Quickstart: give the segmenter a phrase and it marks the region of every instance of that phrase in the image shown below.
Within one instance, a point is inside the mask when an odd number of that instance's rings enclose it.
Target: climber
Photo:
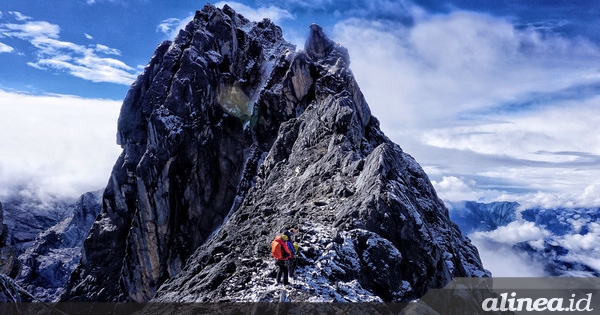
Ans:
[[[287,261],[288,274],[290,278],[294,279],[294,273],[296,265],[296,258],[297,254],[296,250],[298,246],[296,242],[294,242],[293,236],[297,233],[297,229],[292,228],[291,229],[284,232],[284,235],[287,236],[288,240],[287,241],[287,245],[290,251],[291,255],[289,259]],[[293,245],[296,244],[295,246]]]
[[[283,285],[289,285],[288,273],[288,269],[287,262],[292,255],[287,245],[287,241],[288,239],[287,235],[283,234],[276,237],[271,244],[271,252],[273,257],[277,260],[276,263],[279,268],[277,272],[277,283],[280,283],[283,274]]]

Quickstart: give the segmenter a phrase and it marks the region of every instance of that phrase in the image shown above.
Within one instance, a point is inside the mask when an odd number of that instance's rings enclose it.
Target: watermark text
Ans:
[[[517,297],[515,292],[511,292],[509,298],[509,293],[503,293],[499,295],[501,297],[487,298],[483,301],[481,306],[484,311],[558,311],[577,311],[581,312],[585,311],[590,312],[594,309],[591,307],[592,293],[587,294],[583,296],[578,296],[575,294],[571,294],[571,298],[567,299],[561,298],[537,298],[537,299]]]

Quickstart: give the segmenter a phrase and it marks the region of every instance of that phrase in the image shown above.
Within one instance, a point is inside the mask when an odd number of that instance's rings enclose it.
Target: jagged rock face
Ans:
[[[282,65],[286,63],[286,51],[294,50],[293,46],[282,39],[281,30],[269,21],[253,23],[227,9],[222,11],[207,5],[172,43],[166,42],[159,46],[144,72],[133,85],[124,101],[119,120],[118,141],[125,149],[116,164],[105,192],[103,210],[84,245],[82,262],[69,284],[64,299],[114,300],[120,296],[125,300],[144,301],[152,297],[158,285],[179,272],[190,255],[224,220],[238,196],[242,196],[249,186],[262,152],[274,138],[281,120],[295,114],[282,112],[280,108],[269,107],[269,111],[253,116],[253,105],[264,85],[281,71]],[[249,125],[260,128],[261,132],[249,133]]]
[[[297,301],[347,300],[347,296],[360,296],[353,300],[372,301],[402,301],[422,296],[429,288],[442,286],[454,277],[475,276],[489,276],[489,272],[483,269],[476,250],[449,219],[447,210],[436,194],[426,175],[414,160],[383,135],[348,67],[349,61],[346,51],[326,38],[318,26],[313,25],[304,51],[297,54],[291,64],[299,68],[311,69],[309,81],[314,93],[307,108],[297,117],[282,123],[277,138],[259,169],[256,181],[239,208],[208,242],[197,251],[184,271],[164,285],[157,294],[155,301],[269,301],[277,298],[268,279],[272,270],[267,246],[276,233],[287,227],[297,227],[305,235],[300,246],[304,248],[305,264],[299,271],[299,290],[295,290],[291,298]],[[272,90],[263,92],[269,96],[278,92]]]
[[[79,262],[81,255],[81,247],[92,225],[100,211],[102,191],[83,193],[74,205],[70,215],[62,221],[49,229],[39,234],[34,242],[19,258],[21,265],[19,274],[16,278],[17,282],[29,292],[42,301],[53,302],[59,297],[71,273]]]
[[[156,301],[268,300],[268,292],[256,297],[256,290],[267,283],[269,259],[268,245],[277,232],[286,227],[297,226],[305,236],[300,245],[305,247],[304,271],[315,273],[306,279],[314,292],[296,295],[299,300],[308,300],[333,283],[366,297],[361,300],[406,300],[423,294],[429,287],[440,287],[456,276],[489,276],[482,266],[476,250],[448,218],[448,213],[418,163],[383,135],[348,67],[350,62],[347,50],[327,38],[319,26],[313,24],[304,51],[296,52],[294,47],[283,40],[280,29],[267,20],[254,24],[225,6],[222,11],[208,4],[173,41],[160,45],[145,70],[132,87],[124,101],[119,121],[118,142],[125,148],[113,170],[105,193],[102,211],[85,242],[82,262],[70,280],[63,300],[120,300],[148,301],[164,281],[171,278],[156,295]]]

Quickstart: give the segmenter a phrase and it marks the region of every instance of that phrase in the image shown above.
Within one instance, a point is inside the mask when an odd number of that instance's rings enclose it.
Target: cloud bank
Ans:
[[[563,209],[526,210],[518,215],[515,221],[491,231],[481,231],[472,233],[468,236],[477,247],[485,266],[497,277],[528,276],[532,277],[543,276],[596,276],[600,270],[600,224],[597,223],[598,215],[595,209]],[[523,219],[523,213],[530,211],[527,220]],[[534,218],[530,217],[532,213],[536,213]]]
[[[78,97],[61,95],[30,95],[4,91],[0,91],[0,124],[5,132],[0,133],[0,178],[0,200],[13,196],[19,196],[43,198],[47,196],[74,198],[87,191],[96,190],[105,187],[112,168],[121,150],[116,144],[116,124],[120,106],[120,102],[96,99],[83,99]]]

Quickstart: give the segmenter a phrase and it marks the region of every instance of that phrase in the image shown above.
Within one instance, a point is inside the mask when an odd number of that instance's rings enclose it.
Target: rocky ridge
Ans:
[[[59,222],[73,210],[69,204],[70,200],[50,197],[44,198],[28,193],[21,192],[12,196],[6,197],[0,205],[0,274],[4,274],[14,279],[18,274],[22,264],[19,258],[35,241],[38,234],[43,232]]]
[[[81,261],[68,282],[62,300],[123,301],[271,301],[278,298],[268,246],[272,238],[284,228],[297,227],[303,254],[294,295],[298,301],[405,301],[422,296],[428,289],[442,287],[454,277],[490,277],[482,265],[476,249],[449,218],[448,213],[419,164],[382,133],[349,68],[350,60],[346,49],[326,37],[319,25],[312,25],[304,50],[298,51],[283,39],[280,28],[268,20],[253,23],[226,6],[222,10],[207,4],[172,42],[162,43],[123,101],[118,128],[118,142],[123,148],[104,193],[102,210],[85,241]]]
[[[8,229],[6,237],[18,254],[22,253],[33,244],[38,234],[48,229],[62,220],[69,215],[72,210],[71,206],[74,200],[64,199],[51,197],[45,198],[24,194],[26,195],[16,195],[3,201],[4,223]]]

